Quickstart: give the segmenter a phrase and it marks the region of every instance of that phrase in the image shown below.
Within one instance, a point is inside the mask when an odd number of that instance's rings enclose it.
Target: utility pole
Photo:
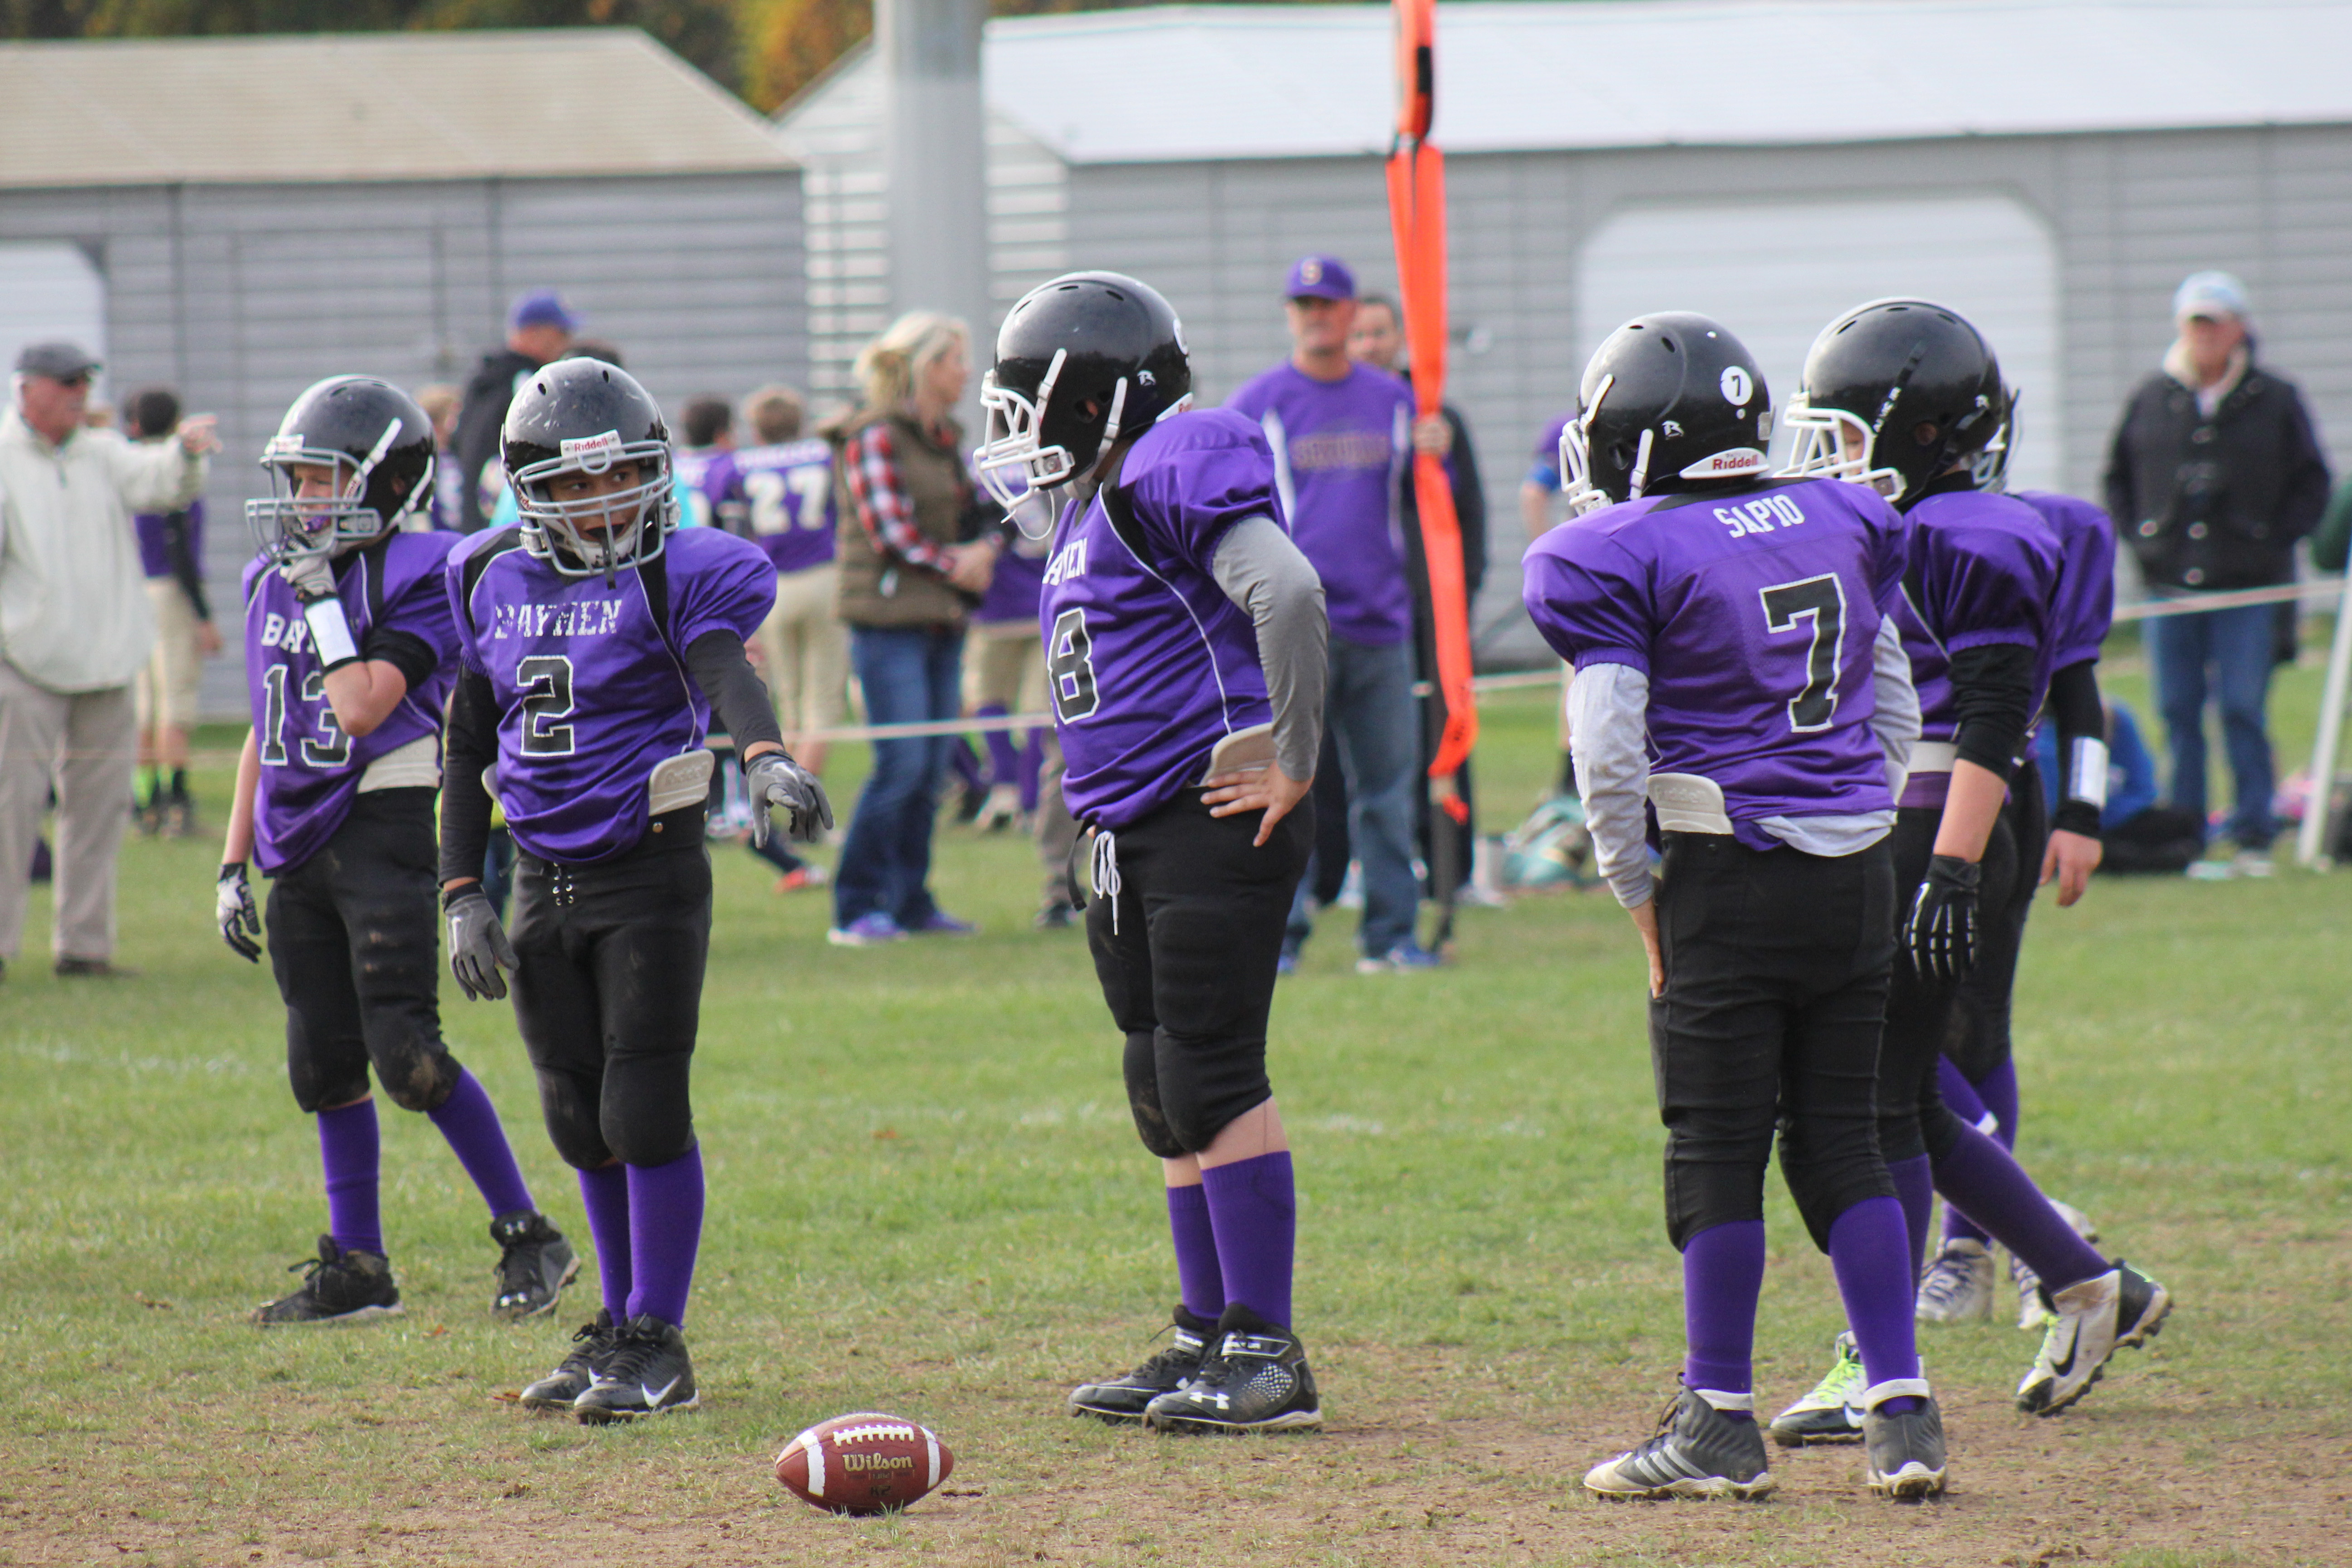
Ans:
[[[973,335],[974,384],[992,356],[994,321],[988,293],[985,132],[980,56],[987,0],[876,0],[876,41],[884,69],[890,285],[893,310],[934,309],[966,320]],[[964,409],[966,427],[976,440],[976,390]]]

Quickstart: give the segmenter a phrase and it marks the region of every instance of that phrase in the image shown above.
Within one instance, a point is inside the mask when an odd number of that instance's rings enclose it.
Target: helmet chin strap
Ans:
[[[1103,435],[1100,440],[1093,467],[1098,467],[1116,443],[1121,427],[1123,406],[1129,385],[1129,379],[1122,376],[1116,384]],[[1044,407],[1041,401],[1041,417]]]
[[[1655,434],[1652,428],[1644,427],[1640,436],[1635,461],[1629,480],[1628,500],[1640,499],[1645,491]]]

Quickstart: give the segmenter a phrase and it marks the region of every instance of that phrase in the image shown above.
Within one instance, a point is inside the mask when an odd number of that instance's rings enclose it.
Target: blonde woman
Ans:
[[[901,317],[861,353],[857,365],[865,404],[840,428],[839,616],[850,628],[851,663],[872,721],[880,724],[951,720],[959,715],[961,649],[970,607],[990,584],[998,547],[991,541],[961,542],[973,498],[954,410],[970,375],[969,336],[961,321],[919,310]],[[933,818],[950,741],[944,735],[877,742],[872,772],[861,793],[835,873],[835,916],[830,941],[846,946],[878,945],[910,935],[966,933],[973,928],[939,910],[928,886]]]

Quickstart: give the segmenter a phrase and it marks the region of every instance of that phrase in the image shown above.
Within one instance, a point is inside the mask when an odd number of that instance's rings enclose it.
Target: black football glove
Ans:
[[[1980,865],[1948,856],[1934,855],[1921,884],[1906,930],[1906,944],[1915,972],[1923,979],[1956,983],[1965,977],[1975,963]]]
[[[247,866],[243,861],[222,865],[216,885],[215,921],[222,938],[231,951],[257,964],[262,949],[256,940],[261,929],[257,908],[248,885]]]
[[[469,885],[446,896],[445,908],[452,973],[469,999],[505,999],[509,989],[500,970],[517,970],[519,962],[493,907],[478,884]]]
[[[752,842],[755,847],[764,847],[772,832],[770,808],[783,808],[788,814],[787,837],[795,842],[814,842],[835,824],[832,810],[821,781],[782,751],[772,751],[761,754],[744,767],[751,801]]]

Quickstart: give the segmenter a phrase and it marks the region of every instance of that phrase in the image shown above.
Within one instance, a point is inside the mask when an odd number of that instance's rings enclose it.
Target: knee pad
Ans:
[[[577,1169],[593,1170],[610,1164],[615,1154],[606,1143],[601,1129],[597,1088],[567,1072],[541,1069],[537,1073],[543,1121],[556,1152],[566,1163]]]
[[[608,1064],[604,1079],[597,1118],[604,1143],[626,1164],[644,1166],[662,1165],[684,1155],[697,1145],[688,1091],[690,1055],[681,1052],[644,1058],[624,1058]]]
[[[443,1105],[456,1090],[461,1068],[437,1037],[409,1034],[387,1042],[372,1043],[371,1057],[379,1081],[385,1094],[402,1110],[428,1113]]]
[[[1921,1146],[1916,1152],[1925,1153],[1933,1160],[1940,1161],[1949,1156],[1961,1136],[1963,1125],[1938,1097],[1931,1105],[1922,1105],[1917,1120]],[[1890,1162],[1898,1157],[1889,1153]]]
[[[1691,1236],[1721,1224],[1762,1219],[1765,1158],[1761,1153],[1754,1162],[1703,1162],[1677,1156],[1671,1138],[1664,1162],[1665,1214],[1668,1239],[1680,1251]]]
[[[1171,1049],[1163,1032],[1154,1037],[1160,1105],[1172,1138],[1184,1151],[1196,1153],[1206,1149],[1230,1122],[1271,1098],[1272,1089],[1264,1067],[1264,1046],[1223,1054],[1223,1060],[1190,1060],[1190,1053]]]
[[[1874,1118],[1856,1117],[1851,1125],[1843,1122],[1801,1130],[1783,1126],[1780,1154],[1782,1177],[1816,1247],[1827,1253],[1831,1227],[1839,1215],[1855,1204],[1870,1197],[1896,1195],[1876,1152]]]
[[[289,1057],[289,1083],[297,1106],[307,1114],[316,1114],[326,1107],[346,1104],[366,1097],[372,1089],[367,1071],[362,1066],[355,1071],[341,1068],[325,1068],[297,1056]]]
[[[1162,1159],[1178,1159],[1192,1152],[1177,1138],[1162,1110],[1157,1076],[1154,1036],[1150,1030],[1128,1033],[1123,1056],[1123,1070],[1131,1110],[1139,1138],[1149,1152]]]

